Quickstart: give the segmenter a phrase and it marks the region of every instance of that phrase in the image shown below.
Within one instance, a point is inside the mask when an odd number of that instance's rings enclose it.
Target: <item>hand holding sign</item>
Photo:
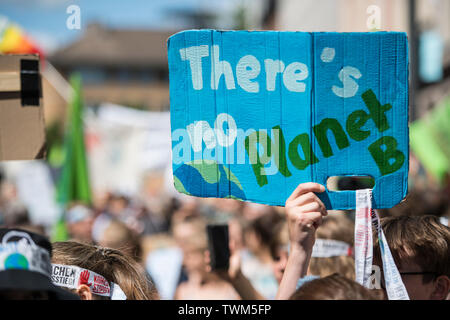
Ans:
[[[324,186],[316,183],[309,182],[298,185],[286,202],[286,212],[289,231],[290,245],[290,252],[288,260],[277,295],[277,299],[288,299],[295,291],[298,280],[306,275],[314,244],[316,230],[322,223],[322,217],[328,215],[325,206],[315,193],[321,193],[325,191]]]
[[[310,256],[314,245],[316,229],[322,224],[322,217],[327,215],[327,211],[324,205],[314,192],[320,193],[325,191],[324,186],[316,183],[303,183],[298,186],[286,201],[286,211],[289,231],[291,250],[292,251],[300,249],[305,252]]]

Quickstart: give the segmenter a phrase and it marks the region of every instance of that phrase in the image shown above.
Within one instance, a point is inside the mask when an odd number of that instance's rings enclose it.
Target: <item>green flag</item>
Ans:
[[[411,148],[423,165],[426,170],[434,177],[437,182],[444,183],[445,176],[450,172],[450,96],[445,99],[423,118],[414,122],[410,127],[410,142]]]
[[[71,103],[69,107],[63,147],[64,156],[64,160],[61,173],[57,185],[56,196],[58,201],[64,209],[72,202],[76,201],[89,205],[92,203],[85,149],[83,123],[83,104],[81,90],[81,78],[79,74],[71,75],[71,85],[73,89],[73,95]],[[68,237],[63,215],[55,226],[52,238],[53,241],[66,241]]]

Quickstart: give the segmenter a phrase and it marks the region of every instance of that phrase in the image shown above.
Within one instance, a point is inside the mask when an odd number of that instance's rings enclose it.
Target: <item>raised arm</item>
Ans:
[[[301,184],[296,188],[287,200],[285,206],[288,224],[290,243],[290,251],[288,261],[277,294],[276,299],[282,300],[289,299],[291,295],[295,292],[298,280],[306,275],[311,256],[312,250],[315,240],[315,235],[316,229],[322,224],[322,217],[328,215],[325,206],[315,193],[320,193],[325,191],[324,186],[311,182]]]
[[[241,262],[240,251],[234,250],[234,246],[230,244],[231,255],[229,261],[229,270],[217,270],[215,271],[218,276],[232,285],[235,290],[243,300],[265,300],[265,297],[260,294],[253,286],[248,278],[242,273],[241,266]],[[211,272],[209,251],[205,255],[207,266],[207,271]]]
[[[239,251],[235,251],[230,258],[230,267],[227,274],[228,280],[244,301],[245,300],[265,300],[265,297],[260,294],[253,286],[248,278],[242,273],[241,266],[241,262],[240,255]]]

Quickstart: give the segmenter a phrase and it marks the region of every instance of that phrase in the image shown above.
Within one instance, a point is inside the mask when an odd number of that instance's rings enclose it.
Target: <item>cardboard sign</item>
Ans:
[[[39,57],[36,55],[0,55],[0,161],[7,160],[29,160],[43,158],[45,154],[45,137],[44,114],[42,103],[42,91],[39,67]]]
[[[328,33],[191,30],[178,33],[169,38],[168,45],[172,137],[172,157],[175,186],[178,191],[195,196],[234,198],[271,205],[282,205],[299,183],[312,181],[325,185],[328,177],[352,175],[373,177],[375,181],[373,192],[374,208],[389,208],[401,201],[407,194],[408,158],[408,54],[406,33],[393,32],[347,33]],[[355,191],[326,191],[321,197],[328,209],[355,209]]]

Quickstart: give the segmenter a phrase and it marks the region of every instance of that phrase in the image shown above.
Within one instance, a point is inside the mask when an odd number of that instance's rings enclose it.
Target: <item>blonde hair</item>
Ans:
[[[354,231],[354,222],[345,216],[345,213],[336,213],[330,211],[328,216],[324,218],[323,223],[317,230],[316,235],[317,238],[339,240],[347,243],[351,246],[353,246]],[[354,260],[353,256],[337,256],[333,257],[324,258],[312,257],[311,259],[309,269],[310,274],[317,275],[321,277],[325,277],[337,273],[349,279],[354,280],[355,278],[355,273]]]
[[[117,283],[125,294],[128,300],[153,300],[158,299],[158,295],[154,286],[147,278],[143,269],[136,261],[119,250],[97,246],[89,244],[72,241],[56,242],[52,244],[53,248],[53,252],[52,263],[77,266],[97,273],[105,277],[107,281]]]

